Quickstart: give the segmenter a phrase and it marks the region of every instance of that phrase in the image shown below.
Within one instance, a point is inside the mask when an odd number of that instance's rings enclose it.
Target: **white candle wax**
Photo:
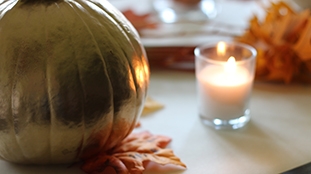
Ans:
[[[198,80],[198,90],[200,91],[199,98],[199,105],[201,117],[205,117],[208,119],[217,119],[227,120],[243,116],[245,111],[248,107],[248,102],[250,95],[252,84],[252,78],[249,72],[246,68],[236,65],[233,71],[226,72],[224,66],[208,65],[199,72],[197,76]]]

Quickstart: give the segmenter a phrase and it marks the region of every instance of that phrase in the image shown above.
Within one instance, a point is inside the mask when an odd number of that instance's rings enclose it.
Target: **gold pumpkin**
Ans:
[[[138,34],[125,17],[106,0],[0,0],[0,159],[18,163],[33,163],[37,164],[56,163],[68,163],[79,160],[79,158],[96,154],[100,150],[107,150],[113,147],[127,136],[133,129],[142,110],[149,81],[149,69],[145,51],[140,42]]]

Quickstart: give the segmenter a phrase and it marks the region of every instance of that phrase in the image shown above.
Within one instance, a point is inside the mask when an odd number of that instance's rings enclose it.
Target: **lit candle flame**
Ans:
[[[217,55],[220,56],[224,56],[226,52],[226,46],[225,42],[219,42],[217,45]]]
[[[234,57],[232,55],[227,61],[225,64],[224,69],[226,73],[234,73],[236,70],[236,61]]]

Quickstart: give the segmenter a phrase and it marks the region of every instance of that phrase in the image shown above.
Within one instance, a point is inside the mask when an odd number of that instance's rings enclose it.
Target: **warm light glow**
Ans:
[[[146,81],[149,76],[149,66],[148,68],[147,63],[143,62],[145,63],[140,63],[139,66],[137,66],[135,70],[136,76],[137,81],[139,85],[139,86],[143,87],[141,86],[145,85]]]
[[[149,78],[150,74],[149,75],[150,72],[148,64],[146,61],[146,59],[143,60],[144,64],[144,70],[146,78]]]
[[[231,73],[236,72],[236,61],[234,57],[232,55],[225,64],[224,69],[226,73]]]
[[[129,67],[129,77],[130,81],[129,82],[132,89],[134,90],[138,87],[139,88],[143,88],[147,85],[149,76],[149,68],[148,63],[147,63],[145,58],[144,58],[141,60],[137,58],[138,59],[134,58],[132,66],[133,65],[135,72],[133,73]],[[141,62],[142,61],[144,62]]]
[[[226,46],[225,42],[219,42],[217,45],[217,55],[220,56],[224,56],[226,52]]]
[[[144,84],[146,74],[145,73],[144,66],[142,65],[138,66],[137,67],[135,70],[136,72],[135,71],[136,75],[136,78],[139,85],[140,86],[142,86],[143,82]]]

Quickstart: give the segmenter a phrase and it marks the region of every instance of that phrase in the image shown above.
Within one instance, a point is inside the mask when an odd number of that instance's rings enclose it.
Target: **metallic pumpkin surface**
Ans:
[[[79,160],[79,158],[96,154],[101,150],[109,150],[126,137],[133,129],[142,111],[147,91],[149,80],[149,68],[146,54],[136,31],[123,15],[106,0],[0,0],[0,159],[17,163],[45,164],[50,163],[69,163]]]

